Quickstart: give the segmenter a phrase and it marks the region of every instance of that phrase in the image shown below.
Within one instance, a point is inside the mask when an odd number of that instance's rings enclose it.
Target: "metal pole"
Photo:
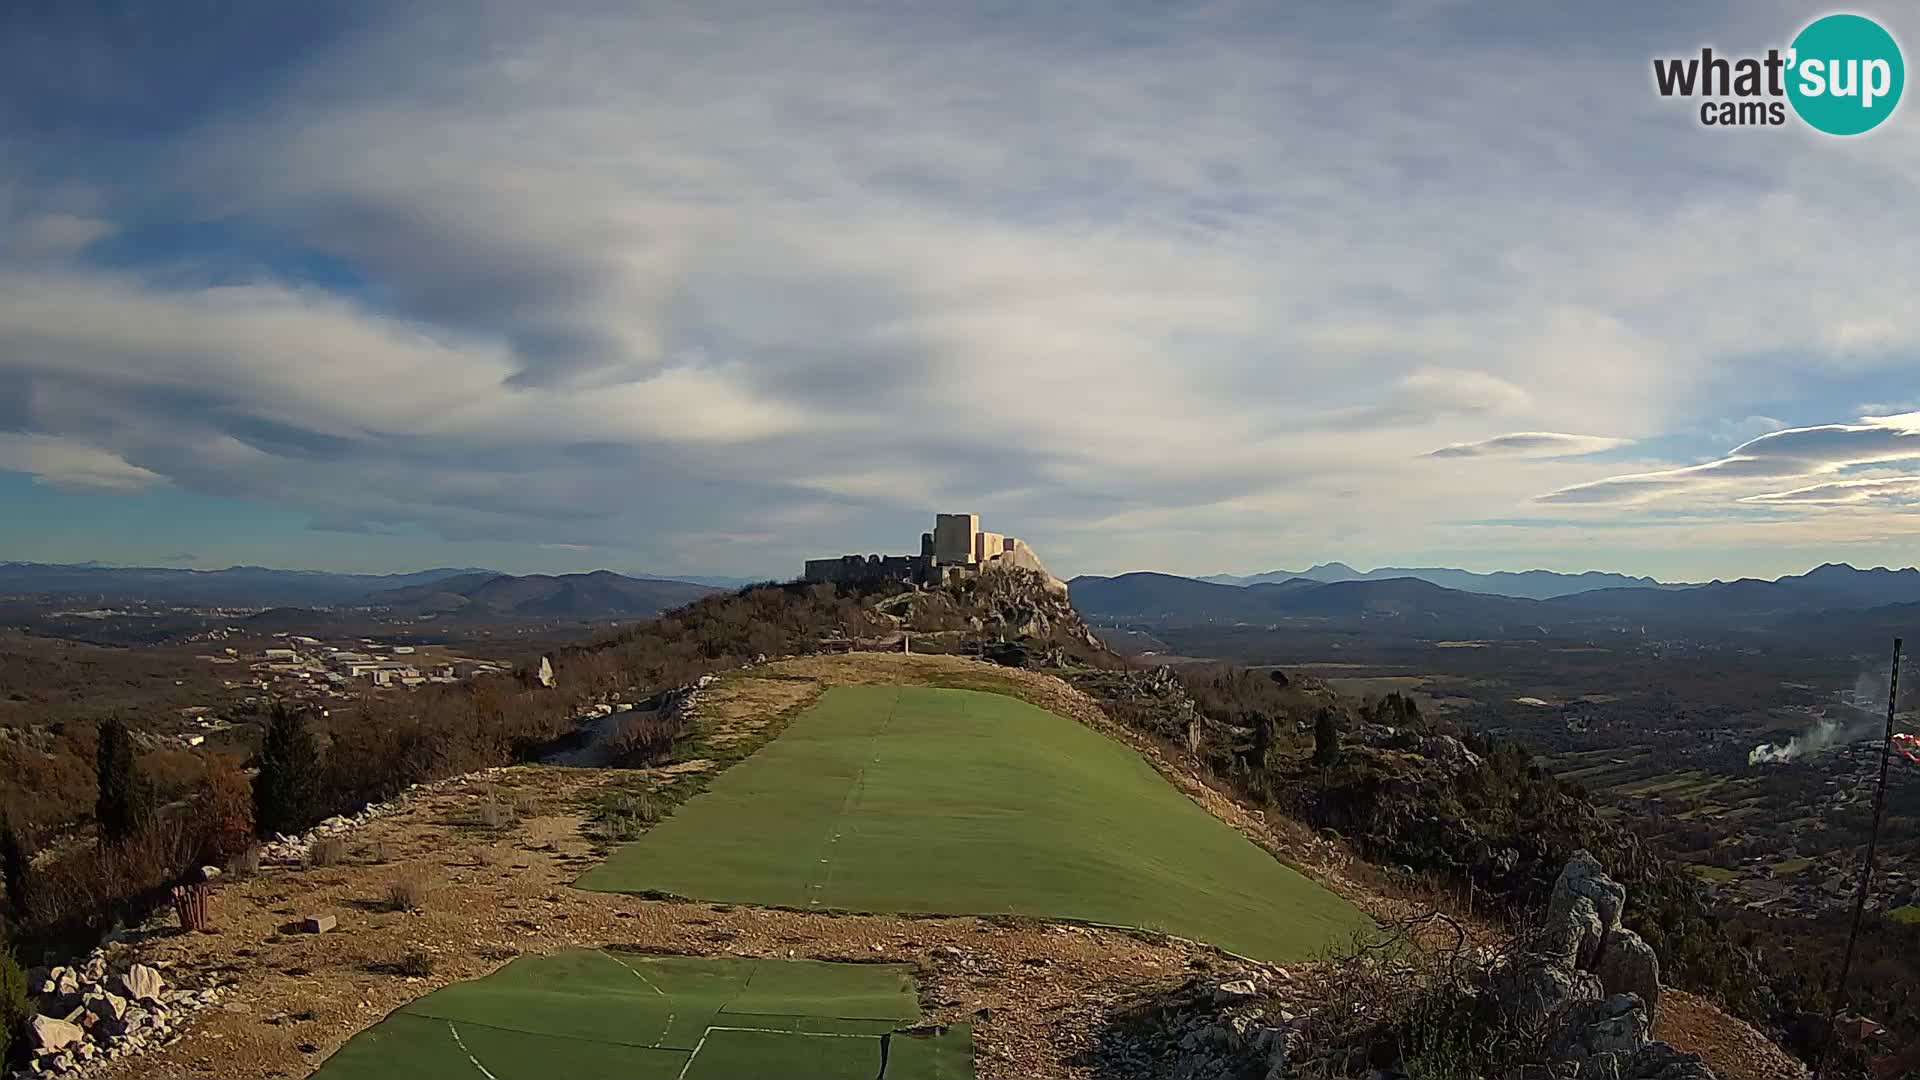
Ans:
[[[1873,870],[1878,837],[1883,813],[1898,695],[1898,681],[1903,641],[1896,637],[1893,646],[1893,655],[1887,706],[1886,733],[1883,745],[1871,828],[1862,864],[1847,944],[1834,986],[1827,1028],[1813,1074],[1813,1080],[1821,1080],[1833,1044],[1838,1037],[1837,1022],[1842,1006],[1846,980],[1850,971]]]

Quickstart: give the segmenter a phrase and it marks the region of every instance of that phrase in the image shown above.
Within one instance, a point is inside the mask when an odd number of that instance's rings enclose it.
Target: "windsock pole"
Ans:
[[[1886,736],[1883,746],[1871,828],[1862,863],[1846,950],[1834,984],[1828,1020],[1812,1080],[1821,1080],[1832,1046],[1838,1035],[1837,1022],[1842,1007],[1846,981],[1851,967],[1873,870],[1878,837],[1883,815],[1889,766],[1892,750],[1898,691],[1898,683],[1903,641],[1898,637],[1894,640],[1887,708]]]

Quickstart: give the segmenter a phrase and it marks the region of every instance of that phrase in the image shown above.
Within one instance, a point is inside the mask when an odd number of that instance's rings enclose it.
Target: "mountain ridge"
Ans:
[[[581,574],[547,575],[467,574],[418,585],[370,593],[365,602],[403,614],[484,613],[502,615],[566,617],[624,617],[653,615],[722,590],[708,586],[670,579],[628,577],[605,569]]]
[[[1629,622],[1734,628],[1759,620],[1774,623],[1826,613],[1869,612],[1920,602],[1920,569],[1857,568],[1830,562],[1801,575],[1787,575],[1771,581],[1751,578],[1674,588],[1613,587],[1538,599],[1452,589],[1417,577],[1353,578],[1324,583],[1301,577],[1242,586],[1154,573],[1080,577],[1068,582],[1077,605],[1090,615],[1113,618],[1258,621],[1297,618],[1372,621],[1387,619],[1455,630],[1504,627],[1513,623],[1539,626]]]
[[[1304,579],[1328,583],[1352,580],[1381,580],[1412,578],[1463,591],[1528,599],[1546,599],[1609,587],[1640,587],[1662,589],[1678,589],[1692,587],[1686,584],[1660,582],[1656,579],[1595,570],[1572,574],[1543,570],[1476,572],[1444,567],[1381,567],[1362,572],[1341,561],[1317,564],[1303,571],[1274,570],[1250,575],[1213,574],[1196,579],[1212,583],[1243,586],[1294,579]]]

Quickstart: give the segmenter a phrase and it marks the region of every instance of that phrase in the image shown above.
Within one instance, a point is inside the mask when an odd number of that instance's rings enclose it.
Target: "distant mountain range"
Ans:
[[[449,612],[589,617],[650,615],[715,591],[708,585],[677,580],[627,577],[606,570],[588,574],[515,576],[483,568],[441,568],[393,575],[365,575],[241,566],[209,571],[166,568],[0,562],[0,595],[55,596],[111,602],[139,601],[199,606],[290,608],[378,606],[404,613]]]
[[[1560,628],[1599,624],[1732,629],[1776,625],[1817,625],[1848,612],[1869,613],[1872,622],[1897,622],[1920,610],[1920,569],[1859,569],[1843,564],[1826,564],[1807,573],[1767,581],[1752,579],[1684,586],[1663,585],[1603,588],[1539,599],[1452,589],[1412,576],[1381,579],[1369,576],[1329,582],[1302,577],[1240,586],[1153,573],[1077,578],[1069,583],[1075,606],[1088,616],[1174,623],[1215,621],[1258,622],[1304,619],[1431,629],[1439,633]]]
[[[1652,578],[1591,571],[1573,575],[1541,570],[1513,572],[1476,573],[1457,569],[1385,567],[1362,572],[1340,562],[1327,562],[1299,572],[1279,570],[1244,576],[1218,574],[1197,579],[1212,583],[1241,586],[1301,579],[1325,583],[1359,580],[1381,580],[1411,578],[1462,591],[1519,598],[1544,599],[1607,588],[1682,589],[1690,586],[1660,582]]]
[[[205,606],[265,607],[276,606],[330,606],[360,602],[371,592],[406,587],[462,575],[498,572],[469,568],[440,568],[393,575],[365,575],[241,566],[209,571],[150,567],[113,567],[94,564],[53,564],[0,562],[0,595],[97,597],[103,600],[130,600]]]
[[[403,614],[447,613],[553,617],[636,617],[653,615],[718,591],[710,586],[675,580],[626,577],[606,570],[583,574],[514,576],[488,572],[459,575],[427,583],[371,593],[364,602]]]

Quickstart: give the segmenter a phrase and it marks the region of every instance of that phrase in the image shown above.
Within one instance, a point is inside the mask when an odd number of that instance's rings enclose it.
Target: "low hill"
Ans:
[[[459,575],[426,584],[368,594],[365,602],[404,614],[452,613],[558,617],[636,617],[653,615],[720,591],[710,586],[666,579],[632,578],[605,570],[585,574],[517,576],[485,573]]]

